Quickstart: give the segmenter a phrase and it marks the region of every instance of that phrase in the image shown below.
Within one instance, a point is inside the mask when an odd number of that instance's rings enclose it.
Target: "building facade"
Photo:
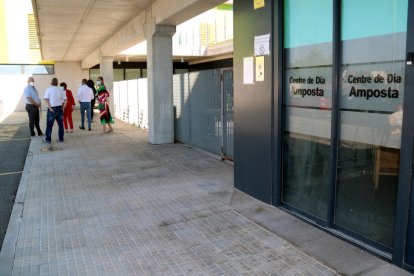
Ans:
[[[234,34],[235,184],[237,188],[267,203],[283,208],[323,229],[366,249],[410,271],[414,271],[414,224],[413,161],[414,125],[412,110],[414,85],[414,17],[409,11],[414,10],[414,0],[357,1],[353,0],[278,0],[272,1],[234,1]]]

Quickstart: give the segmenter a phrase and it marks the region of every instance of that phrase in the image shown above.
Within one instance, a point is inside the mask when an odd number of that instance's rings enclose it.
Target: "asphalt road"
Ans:
[[[0,245],[2,245],[9,221],[15,197],[18,187],[24,166],[30,143],[30,133],[28,125],[28,118],[26,113],[22,112],[18,113],[14,113],[0,123]]]

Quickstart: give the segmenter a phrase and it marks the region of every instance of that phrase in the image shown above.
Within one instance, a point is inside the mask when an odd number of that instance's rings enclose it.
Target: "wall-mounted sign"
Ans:
[[[385,112],[394,112],[403,104],[404,94],[404,79],[405,61],[399,61],[399,62],[379,64],[380,63],[370,64],[360,64],[343,66],[341,72],[340,103],[342,108],[356,110],[365,110]]]
[[[254,51],[255,55],[259,56],[264,55],[269,55],[270,53],[270,34],[266,34],[268,35],[255,36],[254,41]]]
[[[396,99],[399,98],[399,89],[392,84],[400,84],[402,81],[402,77],[396,74],[378,74],[375,76],[360,74],[362,75],[348,75],[346,82],[352,85],[349,92],[349,97],[364,98],[367,100],[370,100],[370,98],[392,98]],[[382,84],[390,84],[386,87],[378,87]],[[361,85],[360,89],[357,85]]]
[[[264,56],[256,56],[255,60],[256,62],[256,81],[259,82],[264,81]]]
[[[289,78],[290,90],[290,95],[293,96],[301,96],[299,97],[312,96],[323,97],[324,95],[324,89],[323,89],[318,86],[323,85],[325,85],[326,81],[324,77],[320,76],[312,77],[314,76],[308,76],[306,77],[291,77]],[[298,86],[293,85],[298,83]],[[303,86],[299,85],[301,84],[305,85]]]
[[[254,8],[255,10],[261,8],[265,6],[265,0],[254,0]]]
[[[253,84],[254,82],[254,61],[253,57],[244,57],[243,60],[243,84]]]
[[[316,68],[310,68],[290,69],[286,70],[285,82],[286,84],[285,88],[286,104],[290,105],[323,109],[330,109],[332,106],[332,80],[331,82],[332,71],[332,67],[320,67]]]

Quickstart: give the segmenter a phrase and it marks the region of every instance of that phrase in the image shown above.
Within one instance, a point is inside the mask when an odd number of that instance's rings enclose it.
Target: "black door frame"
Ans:
[[[406,239],[409,237],[408,228],[410,201],[410,194],[411,196],[411,205],[414,205],[414,193],[412,196],[411,194],[414,188],[413,171],[413,158],[414,148],[413,144],[414,140],[414,119],[413,114],[406,114],[411,110],[414,105],[414,93],[407,93],[409,91],[414,92],[414,62],[410,65],[406,59],[405,73],[404,98],[403,108],[404,112],[404,116],[402,128],[402,139],[401,143],[403,150],[401,153],[398,191],[394,232],[394,252],[392,262],[396,265],[403,266],[406,252]],[[414,10],[414,0],[408,0],[408,11],[407,34],[406,53],[414,53],[414,15],[409,12]]]

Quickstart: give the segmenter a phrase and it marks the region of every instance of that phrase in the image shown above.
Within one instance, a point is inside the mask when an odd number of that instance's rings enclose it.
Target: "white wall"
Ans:
[[[5,0],[5,14],[7,38],[8,50],[8,57],[9,63],[29,63],[30,61],[29,41],[28,20],[28,14],[33,13],[32,5],[30,0]]]
[[[0,75],[0,81],[1,85],[0,94],[0,123],[15,110],[22,111],[24,110],[24,105],[23,108],[20,102],[23,100],[23,91],[27,83],[27,76],[22,74],[20,75],[11,75]]]
[[[59,84],[64,81],[67,85],[68,89],[72,91],[76,101],[77,90],[81,84],[81,79],[89,79],[89,71],[81,69],[81,62],[55,62],[55,75],[35,75],[35,85],[39,93],[40,98],[43,99],[44,92],[50,85],[52,78],[57,77]],[[42,108],[45,109],[44,103]],[[24,110],[24,103],[23,108]]]
[[[25,111],[25,102],[23,96],[23,91],[27,83],[27,79],[30,75],[22,74],[2,74],[0,78],[1,87],[0,92],[0,122],[13,112],[18,112]],[[44,92],[50,84],[52,78],[56,77],[59,82],[66,82],[69,88],[73,93],[76,98],[78,88],[80,85],[83,78],[88,79],[89,75],[89,70],[82,70],[81,66],[81,62],[56,62],[55,67],[55,75],[34,75],[35,85],[39,93],[40,98],[43,99]],[[43,109],[45,109],[44,101],[42,101]]]

